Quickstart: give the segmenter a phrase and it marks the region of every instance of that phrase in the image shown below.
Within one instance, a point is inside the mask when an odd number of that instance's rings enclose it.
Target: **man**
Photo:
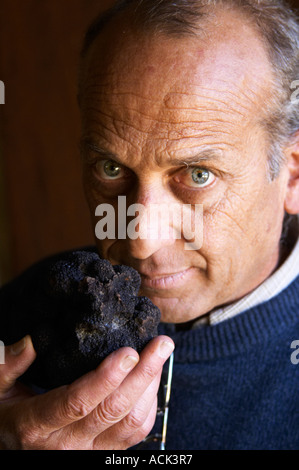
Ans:
[[[28,397],[13,384],[34,360],[35,354],[28,337],[6,351],[6,365],[0,369],[0,381],[3,401],[0,408],[2,445],[7,448],[42,448],[125,449],[135,445],[148,435],[155,421],[157,392],[162,367],[176,345],[167,439],[168,449],[294,449],[299,447],[299,374],[291,359],[291,343],[299,337],[298,254],[299,166],[297,106],[291,98],[290,85],[297,78],[299,26],[287,5],[279,1],[167,1],[121,1],[114,10],[96,21],[87,35],[82,60],[79,99],[82,116],[82,149],[85,189],[94,225],[99,221],[95,215],[98,204],[109,203],[118,211],[118,196],[125,195],[127,205],[138,203],[146,208],[154,204],[202,205],[203,244],[198,249],[186,250],[182,224],[171,227],[182,234],[181,238],[167,237],[124,238],[97,240],[98,252],[114,264],[127,264],[138,270],[143,278],[141,295],[146,295],[160,308],[162,316],[161,335],[154,339],[140,355],[127,348],[114,353],[95,371],[72,384],[40,396]]]

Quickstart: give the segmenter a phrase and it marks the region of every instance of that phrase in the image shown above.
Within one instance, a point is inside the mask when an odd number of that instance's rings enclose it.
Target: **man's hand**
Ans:
[[[123,348],[113,353],[104,360],[96,370],[85,375],[70,385],[58,388],[42,395],[34,395],[15,380],[26,371],[35,358],[35,353],[29,336],[15,345],[6,348],[5,355],[6,364],[0,366],[0,449],[27,449],[31,450],[48,449],[100,449],[106,450],[117,449],[123,450],[135,445],[148,435],[155,421],[157,402],[157,394],[163,365],[171,353],[174,347],[172,340],[164,335],[153,339],[140,354],[131,348]]]

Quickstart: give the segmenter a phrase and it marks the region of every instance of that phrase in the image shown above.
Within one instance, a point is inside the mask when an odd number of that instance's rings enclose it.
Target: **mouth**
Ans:
[[[192,276],[195,268],[188,268],[188,269],[173,273],[169,273],[159,274],[152,273],[150,276],[140,273],[141,277],[141,285],[143,288],[156,289],[162,290],[163,289],[168,289],[177,288],[185,284]]]

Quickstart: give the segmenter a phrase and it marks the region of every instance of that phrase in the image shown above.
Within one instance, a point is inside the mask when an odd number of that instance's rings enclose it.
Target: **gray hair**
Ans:
[[[243,12],[259,32],[267,50],[269,58],[273,67],[276,82],[274,86],[272,103],[267,107],[271,110],[264,124],[266,128],[269,141],[268,163],[270,180],[276,178],[285,159],[283,148],[299,128],[299,111],[298,100],[292,99],[291,84],[299,79],[299,20],[287,2],[283,0],[118,0],[112,8],[100,15],[87,31],[82,51],[82,57],[84,57],[91,44],[109,22],[121,12],[129,11],[134,25],[141,28],[146,32],[154,31],[163,34],[176,36],[193,35],[198,33],[199,21],[209,14],[210,9],[219,5],[224,8],[233,8]]]

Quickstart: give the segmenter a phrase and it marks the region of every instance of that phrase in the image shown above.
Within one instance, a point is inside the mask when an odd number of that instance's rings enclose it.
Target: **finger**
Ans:
[[[149,433],[153,426],[156,417],[157,405],[157,395],[160,383],[161,373],[159,373],[151,383],[127,416],[122,420],[106,431],[105,438],[107,442],[111,442],[114,435],[117,433],[119,442],[123,443],[121,448],[125,449],[141,441]],[[149,416],[152,411],[154,406],[155,412],[154,420],[149,420]],[[94,444],[97,445],[97,439]]]
[[[114,392],[110,394],[83,420],[75,424],[72,429],[72,434],[80,441],[87,439],[93,441],[97,436],[125,418],[129,413],[153,381],[160,376],[163,365],[173,351],[174,347],[173,341],[169,338],[164,336],[160,336],[153,339],[140,354],[140,360],[137,365]],[[121,435],[116,432],[115,441],[121,439]]]
[[[6,398],[11,390],[15,384],[16,380],[25,372],[36,358],[36,354],[34,350],[30,336],[26,336],[21,340],[19,342],[5,348],[4,363],[0,365],[0,399]]]
[[[45,394],[31,399],[31,406],[27,416],[25,414],[23,420],[30,420],[31,429],[37,428],[40,432],[41,428],[44,434],[50,434],[75,422],[80,420],[92,412],[93,409],[119,386],[123,380],[136,364],[139,359],[137,352],[131,348],[123,348],[109,355],[100,365],[97,369],[87,374],[68,386],[61,387]]]
[[[157,414],[157,397],[153,402],[147,417],[142,426],[138,429],[134,435],[129,437],[124,443],[124,449],[127,449],[136,445],[142,442],[151,432],[155,423]]]
[[[92,450],[126,450],[134,445],[139,444],[142,440],[146,438],[152,429],[155,423],[157,411],[157,397],[154,397],[153,402],[150,404],[148,413],[141,427],[140,426],[134,435],[130,434],[127,439],[122,439],[124,440],[117,439],[117,446],[115,443],[115,437],[112,432],[111,432],[113,428],[111,428],[101,435],[96,438],[92,444]],[[118,426],[117,424],[114,426]]]

